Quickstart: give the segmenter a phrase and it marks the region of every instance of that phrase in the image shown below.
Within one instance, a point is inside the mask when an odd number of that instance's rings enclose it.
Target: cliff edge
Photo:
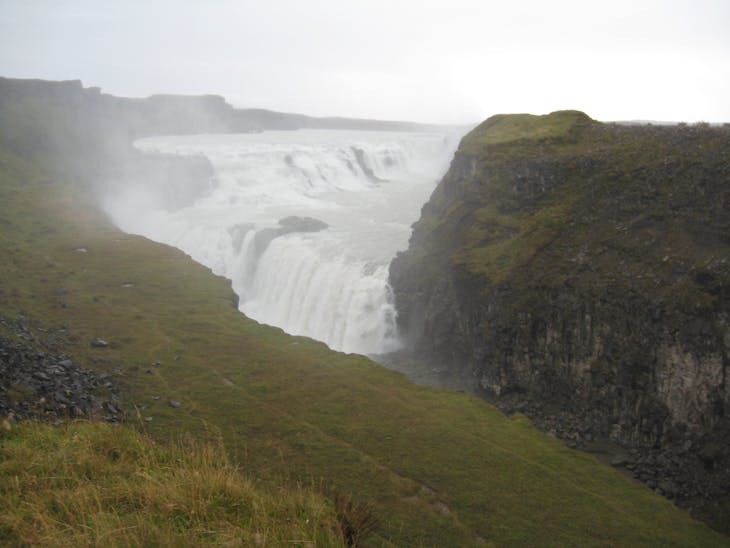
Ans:
[[[464,137],[447,174],[433,193],[414,229],[408,250],[393,260],[390,272],[402,332],[411,347],[423,360],[457,372],[468,381],[469,387],[509,411],[522,410],[543,428],[580,447],[604,439],[626,450],[616,462],[652,488],[730,530],[726,503],[730,481],[730,220],[730,130],[706,125],[661,127],[602,124],[577,111],[562,111],[543,116],[521,114],[492,116]]]

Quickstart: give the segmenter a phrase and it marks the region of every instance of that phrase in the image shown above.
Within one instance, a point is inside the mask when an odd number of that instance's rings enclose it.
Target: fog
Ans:
[[[327,0],[295,1],[129,1],[69,0],[64,2],[0,0],[0,76],[58,79],[79,78],[112,94],[141,97],[156,93],[221,94],[237,107],[260,107],[319,116],[332,115],[431,122],[472,123],[498,112],[543,113],[563,108],[580,109],[601,120],[644,119],[730,121],[730,4],[724,0],[628,1],[605,3],[570,1],[540,2],[419,1],[387,2],[379,0],[336,2]]]

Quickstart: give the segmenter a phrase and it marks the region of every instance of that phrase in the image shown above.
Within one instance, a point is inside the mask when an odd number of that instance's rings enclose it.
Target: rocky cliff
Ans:
[[[602,124],[577,111],[563,111],[544,116],[508,115],[493,116],[464,137],[449,170],[422,211],[407,250],[393,261],[390,274],[403,334],[421,359],[459,373],[473,389],[509,411],[522,410],[542,427],[579,445],[606,439],[628,451],[615,463],[626,466],[652,487],[686,505],[721,514],[717,506],[727,497],[730,471],[730,129],[704,125],[663,127]]]

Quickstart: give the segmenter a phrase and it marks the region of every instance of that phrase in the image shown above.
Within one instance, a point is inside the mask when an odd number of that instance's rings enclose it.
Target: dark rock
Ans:
[[[263,254],[271,241],[276,238],[287,234],[300,232],[304,233],[311,232],[317,232],[326,229],[329,225],[320,220],[309,217],[304,217],[290,216],[279,220],[280,228],[268,228],[261,230],[254,235],[254,248],[257,257]]]
[[[168,405],[173,408],[180,408],[182,405],[179,401],[173,400],[169,400]]]
[[[65,418],[94,418],[104,413],[109,418],[116,420],[122,415],[117,406],[108,401],[103,404],[96,397],[101,386],[105,387],[111,399],[118,400],[119,389],[109,377],[81,367],[68,358],[40,348],[36,342],[28,342],[20,343],[0,337],[0,415],[12,416],[18,419],[34,418],[56,422]],[[12,387],[14,395],[11,399],[3,387]],[[105,384],[102,379],[108,379]]]
[[[49,381],[51,379],[50,378],[46,373],[41,370],[35,370],[37,371],[33,372],[33,378],[45,381]]]
[[[707,444],[699,451],[698,456],[707,467],[710,467],[722,456],[724,448],[721,444],[713,442]]]
[[[113,415],[116,415],[120,413],[120,410],[115,407],[111,402],[106,401],[103,403],[103,407],[106,412]]]
[[[289,216],[279,220],[279,225],[288,232],[317,232],[328,228],[328,224],[318,219],[307,217]]]
[[[414,225],[408,250],[398,254],[389,267],[400,335],[424,366],[458,374],[466,388],[511,413],[518,407],[540,428],[577,447],[588,441],[586,433],[623,451],[634,448],[640,464],[626,462],[624,466],[668,495],[662,480],[687,487],[686,496],[674,490],[677,502],[700,508],[721,502],[718,486],[730,485],[730,395],[727,385],[730,332],[730,264],[706,257],[725,257],[730,239],[730,132],[707,128],[688,133],[680,128],[632,127],[602,124],[572,110],[541,117],[518,115],[523,134],[515,138],[509,116],[493,116],[464,137],[453,162]],[[560,125],[566,133],[545,138]],[[661,155],[643,154],[644,150],[662,150]],[[678,247],[676,234],[687,240]],[[637,154],[627,154],[627,143]]]
[[[355,155],[356,162],[362,171],[365,176],[372,182],[383,182],[384,180],[378,177],[367,163],[365,155],[365,151],[359,148],[355,147],[351,147],[351,149]]]
[[[663,480],[658,483],[658,486],[662,491],[665,496],[670,497],[674,496],[675,491],[674,486],[671,482],[667,480]]]

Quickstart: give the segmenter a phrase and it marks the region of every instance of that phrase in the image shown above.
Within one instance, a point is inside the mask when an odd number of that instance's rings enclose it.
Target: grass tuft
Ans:
[[[230,463],[221,445],[194,441],[189,439],[172,444],[159,444],[130,427],[77,421],[61,428],[27,421],[0,436],[0,545],[83,546],[101,545],[126,546],[193,546],[209,544],[276,545],[288,542],[312,543],[318,546],[343,545],[340,513],[322,495],[302,488],[278,490],[273,494],[257,486]],[[361,519],[358,506],[344,506],[355,527],[352,546],[363,536],[366,520]]]
[[[339,524],[341,533],[347,546],[355,548],[362,545],[363,541],[377,531],[378,527],[378,521],[374,514],[371,505],[353,500],[351,496],[339,493],[334,496],[334,502],[337,520]]]

